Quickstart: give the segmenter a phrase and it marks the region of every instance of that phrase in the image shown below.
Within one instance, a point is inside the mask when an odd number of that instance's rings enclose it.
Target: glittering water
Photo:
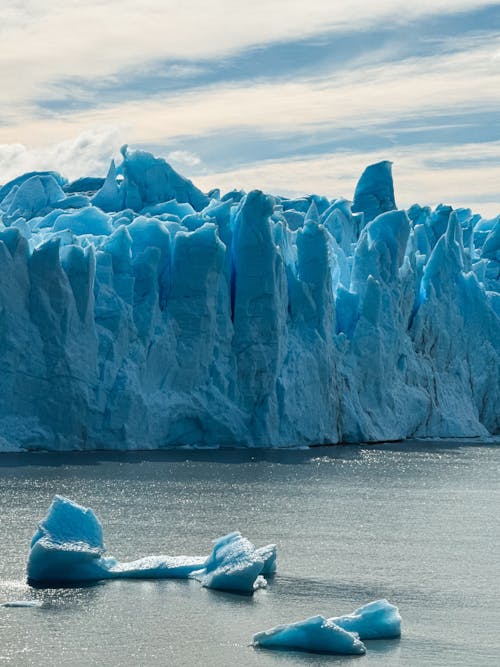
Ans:
[[[5,455],[0,458],[0,538],[3,552],[0,568],[0,601],[35,600],[43,602],[42,607],[0,608],[0,663],[11,665],[80,665],[261,666],[352,664],[424,666],[468,665],[475,667],[497,663],[500,652],[500,446],[465,446],[430,443],[379,447],[337,447],[298,451],[183,451],[128,454],[73,454]],[[207,590],[190,581],[114,581],[83,588],[34,590],[26,585],[24,571],[29,539],[56,492],[93,508],[103,523],[108,553],[124,560],[155,553],[204,555],[210,551],[211,539],[238,528],[259,546],[272,541],[278,544],[279,572],[266,591],[258,591],[252,598]],[[258,650],[249,646],[253,632],[315,614],[338,615],[380,596],[398,605],[404,622],[402,640],[367,642],[367,656],[354,658]]]

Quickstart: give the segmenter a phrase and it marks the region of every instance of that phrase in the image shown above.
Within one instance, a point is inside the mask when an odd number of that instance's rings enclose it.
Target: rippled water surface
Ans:
[[[0,663],[12,665],[59,665],[282,666],[288,665],[479,666],[498,664],[500,641],[500,446],[425,443],[378,447],[336,447],[297,451],[182,451],[130,454],[0,455],[0,535],[2,554],[0,569],[0,603],[12,600],[42,600],[41,608],[0,608]],[[212,539],[237,528],[258,545],[277,542],[279,572],[266,591],[258,591],[252,598],[208,590],[191,581],[114,581],[83,588],[61,589],[31,589],[25,582],[25,564],[30,538],[56,492],[93,508],[102,521],[108,553],[124,560],[154,553],[204,555],[210,551]],[[257,650],[249,646],[254,632],[316,614],[339,615],[380,596],[398,605],[404,622],[401,640],[367,642],[368,652],[365,657],[343,657]]]

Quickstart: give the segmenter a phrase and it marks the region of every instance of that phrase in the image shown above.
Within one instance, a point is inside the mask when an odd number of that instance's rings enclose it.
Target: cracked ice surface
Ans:
[[[111,165],[107,179],[86,178],[70,184],[54,172],[25,174],[0,188],[0,434],[0,449],[153,448],[177,446],[281,446],[426,437],[479,437],[500,431],[500,217],[487,221],[469,210],[413,205],[408,211],[396,210],[390,162],[368,166],[357,185],[354,202],[311,195],[293,200],[256,191],[205,194],[159,158],[124,147],[122,165]]]

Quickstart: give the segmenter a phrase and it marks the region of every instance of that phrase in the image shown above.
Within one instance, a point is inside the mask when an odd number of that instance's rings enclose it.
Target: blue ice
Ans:
[[[330,620],[318,615],[296,622],[284,625],[280,625],[263,632],[259,632],[253,636],[253,646],[271,649],[288,649],[312,652],[330,653],[352,655],[363,655],[366,651],[366,647],[356,634],[345,630]]]
[[[0,433],[8,449],[124,449],[232,446],[290,447],[325,443],[397,440],[413,437],[485,437],[500,432],[500,216],[487,219],[469,209],[415,204],[406,211],[397,209],[390,161],[367,166],[355,188],[354,198],[310,195],[289,198],[256,190],[205,193],[160,158],[124,147],[120,164],[111,163],[106,179],[89,176],[69,184],[56,172],[30,172],[0,187],[0,348]]]
[[[381,599],[369,603],[357,609],[351,614],[337,617],[333,617],[328,620],[347,631],[357,633],[362,640],[395,638],[401,636],[401,618],[397,607],[391,604],[386,599]]]
[[[199,581],[204,587],[246,593],[252,593],[257,589],[268,585],[263,575],[273,574],[276,569],[276,549],[274,544],[258,549],[237,531],[235,531],[221,538],[215,542],[212,553],[206,561],[203,568],[191,575]]]
[[[27,566],[28,581],[34,585],[49,584],[61,586],[69,584],[119,578],[187,578],[193,576],[206,587],[238,592],[251,593],[266,583],[261,574],[273,574],[276,566],[276,551],[273,544],[258,550],[237,531],[216,541],[210,557],[172,556],[147,556],[131,562],[120,562],[113,558],[105,556],[102,525],[92,510],[61,496],[56,495],[32,539]]]
[[[366,648],[361,640],[384,639],[398,638],[401,634],[401,618],[397,607],[391,604],[386,599],[380,599],[369,603],[357,609],[351,614],[343,616],[328,618],[319,615],[297,622],[277,626],[266,631],[255,634],[253,638],[253,645],[265,648],[280,648],[297,649],[306,651],[327,652],[347,654],[365,654]]]

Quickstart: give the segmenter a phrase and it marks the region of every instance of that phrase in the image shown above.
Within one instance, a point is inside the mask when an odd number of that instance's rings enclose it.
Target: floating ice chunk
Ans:
[[[391,604],[386,599],[381,599],[369,603],[357,609],[351,614],[343,616],[328,618],[329,621],[349,632],[357,633],[362,640],[374,639],[393,638],[401,636],[401,617],[397,607]]]
[[[106,570],[102,563],[101,558],[105,550],[101,524],[91,509],[85,508],[57,494],[53,500],[46,517],[39,525],[38,529],[32,539],[27,568],[28,580],[32,582],[59,582],[63,583],[98,580],[106,577]]]
[[[40,524],[32,540],[27,569],[28,581],[32,583],[49,583],[61,585],[72,583],[95,581],[102,579],[121,578],[186,578],[205,563],[205,558],[181,556],[174,557],[164,556],[151,556],[127,563],[121,563],[110,557],[103,557],[105,550],[101,523],[92,510],[81,506],[61,496],[56,495],[49,509],[47,516]]]
[[[273,553],[270,547],[266,547],[260,550],[256,550],[252,543],[241,535],[238,530],[218,539],[215,543],[212,553],[207,560],[203,569],[191,575],[202,583],[204,587],[216,589],[246,593],[253,593],[256,589],[266,585],[261,576],[265,567],[272,568]]]
[[[205,561],[205,557],[171,556],[148,556],[137,560],[129,562],[119,562],[114,559],[110,558],[105,559],[108,578],[131,578],[138,579],[145,578],[149,579],[164,578],[188,578],[192,572],[199,570],[203,565]]]
[[[37,584],[46,583],[61,585],[117,578],[187,578],[193,575],[207,587],[244,592],[251,592],[267,584],[261,574],[275,572],[276,550],[273,544],[258,550],[237,531],[216,541],[212,554],[208,557],[174,556],[147,556],[131,562],[120,562],[111,557],[104,557],[105,552],[102,525],[92,510],[81,506],[64,497],[55,495],[46,517],[40,524],[32,539],[27,568],[28,582]]]
[[[275,573],[277,568],[277,560],[276,545],[270,544],[257,549],[257,553],[264,559],[264,565],[261,572],[262,575],[271,575]]]
[[[349,632],[338,626],[330,619],[318,615],[293,623],[274,627],[266,631],[255,634],[253,638],[253,645],[257,647],[270,648],[284,648],[315,652],[361,655],[366,652],[366,648],[355,633]]]
[[[36,600],[17,600],[13,601],[9,601],[0,605],[7,608],[39,608],[43,606],[43,602]]]

